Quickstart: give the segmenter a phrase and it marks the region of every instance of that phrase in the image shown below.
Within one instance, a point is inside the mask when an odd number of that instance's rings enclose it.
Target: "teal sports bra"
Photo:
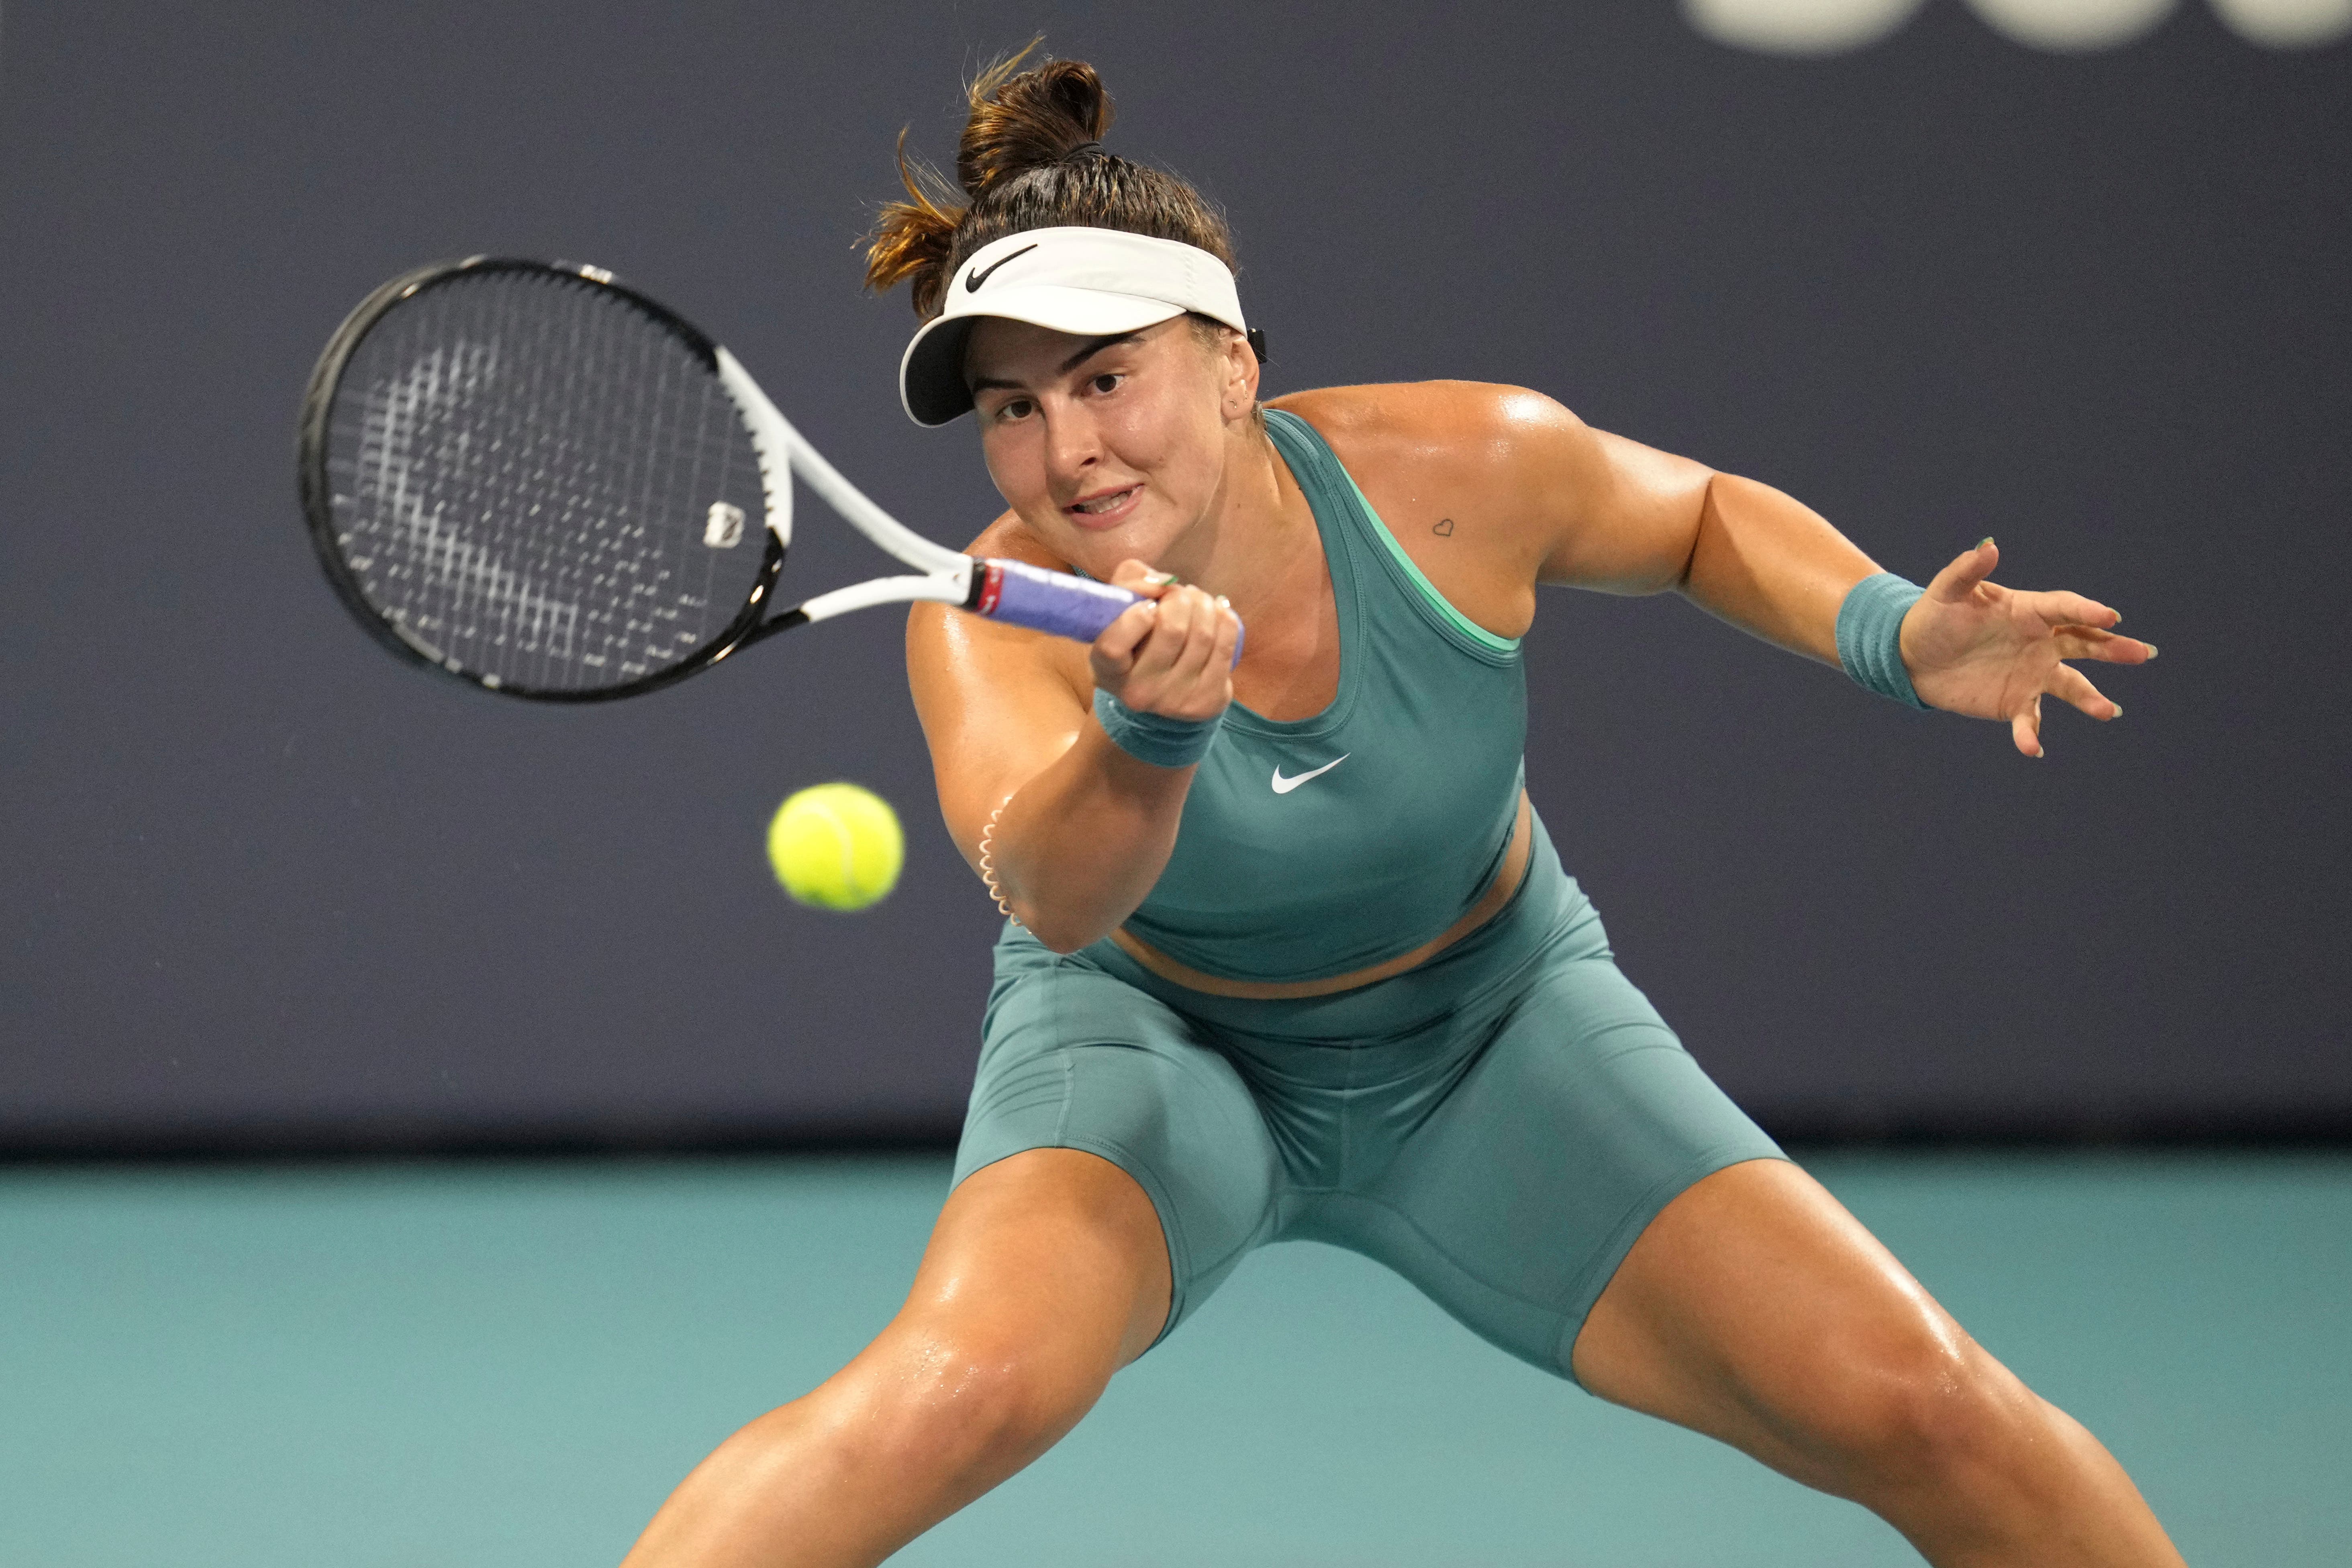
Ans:
[[[1194,774],[1168,868],[1125,926],[1134,935],[1182,965],[1236,981],[1304,981],[1349,973],[1409,952],[1444,932],[1474,905],[1499,868],[1513,834],[1524,776],[1525,679],[1518,643],[1479,628],[1447,603],[1405,553],[1319,435],[1297,416],[1267,409],[1266,428],[1313,510],[1332,580],[1339,625],[1339,675],[1336,698],[1320,714],[1292,721],[1270,721],[1235,701]]]

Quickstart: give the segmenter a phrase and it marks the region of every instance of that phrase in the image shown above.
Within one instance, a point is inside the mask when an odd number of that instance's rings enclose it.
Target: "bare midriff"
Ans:
[[[1111,932],[1112,941],[1146,970],[1171,983],[1210,994],[1247,1000],[1285,1000],[1320,997],[1373,984],[1412,970],[1478,930],[1507,904],[1527,872],[1532,843],[1531,809],[1524,790],[1520,795],[1513,834],[1499,867],[1478,900],[1450,927],[1431,941],[1379,963],[1342,974],[1301,981],[1245,981],[1216,975],[1184,965],[1139,939],[1122,926]]]

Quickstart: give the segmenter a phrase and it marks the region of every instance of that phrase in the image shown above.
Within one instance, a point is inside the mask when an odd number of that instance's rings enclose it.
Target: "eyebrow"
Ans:
[[[1055,373],[1057,376],[1067,374],[1091,357],[1108,348],[1120,344],[1140,341],[1139,331],[1105,336],[1092,340],[1059,365]],[[1025,390],[1022,384],[998,378],[977,378],[971,383],[971,389],[973,393],[985,389]]]

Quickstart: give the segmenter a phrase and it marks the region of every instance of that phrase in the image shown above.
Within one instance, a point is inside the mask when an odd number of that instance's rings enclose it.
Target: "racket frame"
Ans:
[[[593,702],[636,695],[682,680],[780,631],[885,604],[932,601],[1086,638],[1093,634],[1060,623],[1072,601],[1087,605],[1086,615],[1105,625],[1138,595],[1012,560],[980,561],[927,538],[897,521],[847,479],[797,431],[730,352],[678,314],[593,266],[480,255],[415,268],[375,289],[343,320],[318,361],[305,392],[297,434],[298,488],[313,549],[339,599],[373,638],[402,658],[504,695],[556,702]],[[607,289],[675,335],[714,374],[745,426],[758,458],[766,518],[765,554],[742,609],[719,633],[672,663],[634,680],[588,689],[528,687],[472,668],[425,643],[370,601],[339,547],[328,456],[334,405],[343,373],[371,330],[403,300],[460,278],[499,271],[557,276]],[[795,475],[872,543],[919,572],[848,584],[771,616],[770,604],[791,543]],[[1030,619],[1042,599],[1048,606],[1042,619]]]

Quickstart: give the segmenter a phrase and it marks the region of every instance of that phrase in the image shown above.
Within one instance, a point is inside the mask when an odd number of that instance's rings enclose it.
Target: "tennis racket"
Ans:
[[[860,492],[799,435],[729,352],[675,313],[595,268],[478,257],[412,270],[377,289],[341,323],[309,382],[299,433],[299,489],[316,552],[341,601],[373,637],[400,657],[507,695],[550,701],[604,700],[655,689],[698,672],[777,632],[873,605],[928,600],[1087,642],[1138,597],[1111,585],[1012,560],[974,558],[916,534]],[[917,571],[835,588],[778,613],[772,606],[791,538],[794,474],[876,545]]]

